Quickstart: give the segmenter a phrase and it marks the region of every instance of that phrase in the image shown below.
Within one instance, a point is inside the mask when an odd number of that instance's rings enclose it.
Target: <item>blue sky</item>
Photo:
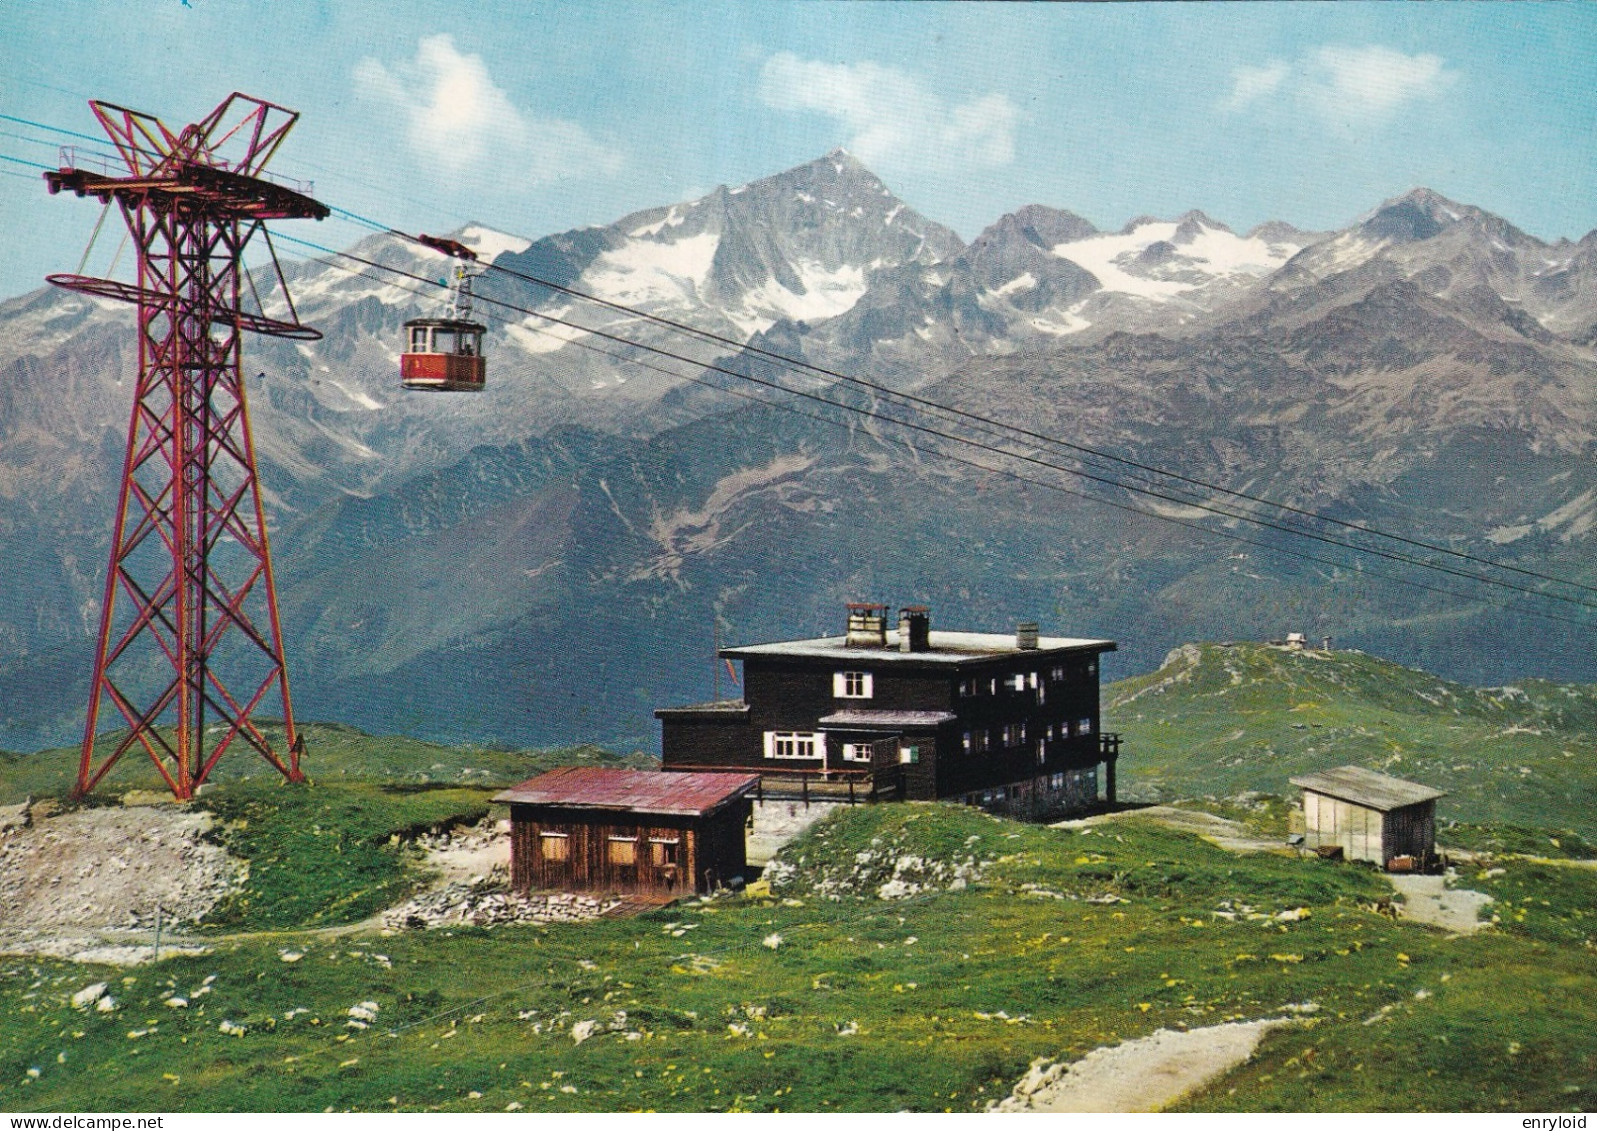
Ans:
[[[94,97],[153,112],[174,126],[196,119],[236,88],[303,113],[272,169],[313,180],[323,201],[409,230],[446,231],[471,218],[533,238],[779,172],[845,145],[913,207],[970,238],[1006,212],[1032,202],[1069,209],[1108,229],[1142,213],[1169,217],[1196,207],[1240,230],[1272,218],[1311,228],[1342,227],[1384,199],[1421,184],[1497,213],[1542,239],[1578,238],[1597,226],[1597,4],[1015,4],[1011,5],[767,0],[734,3],[274,1],[218,0],[0,0],[6,50],[0,72],[0,114],[97,134],[85,101]],[[48,272],[74,270],[99,210],[90,202],[48,196],[26,161],[54,164],[58,135],[0,120],[0,227],[7,253],[0,265],[0,296],[28,291]],[[362,230],[333,221],[284,225],[284,231],[341,246]]]

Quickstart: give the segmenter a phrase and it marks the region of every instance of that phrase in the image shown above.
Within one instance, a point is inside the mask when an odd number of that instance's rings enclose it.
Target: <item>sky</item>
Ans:
[[[198,119],[235,89],[294,109],[302,115],[270,169],[309,181],[323,202],[407,231],[448,232],[472,220],[533,239],[779,173],[841,146],[853,152],[913,208],[970,239],[1004,214],[1031,203],[1071,210],[1107,230],[1143,214],[1172,218],[1194,207],[1240,231],[1270,219],[1317,231],[1344,227],[1385,200],[1421,185],[1495,213],[1541,239],[1580,238],[1597,225],[1597,4],[1488,3],[998,4],[762,0],[671,2],[476,0],[471,4],[362,0],[0,0],[0,298],[32,290],[48,272],[76,270],[100,212],[94,202],[46,194],[38,166],[55,166],[59,144],[94,145],[55,130],[101,135],[86,103],[95,98],[153,113],[174,128]],[[340,219],[283,223],[282,232],[344,248],[367,230]]]

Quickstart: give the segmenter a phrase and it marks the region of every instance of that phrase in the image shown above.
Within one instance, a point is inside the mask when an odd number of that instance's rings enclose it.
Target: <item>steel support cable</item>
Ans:
[[[1222,495],[1366,535],[1386,539],[1475,564],[1597,594],[1597,586],[1487,559],[1448,547],[1264,498],[1021,427],[948,405],[759,347],[603,298],[490,262],[487,269],[504,273],[522,281],[727,346],[795,370],[802,370],[861,387],[881,395],[1053,446],[1060,447]]]
[[[981,423],[989,434],[1005,436],[1016,435],[1161,477],[1152,481],[1138,475],[1139,480],[1169,490],[1178,490],[1161,481],[1172,480],[1295,516],[1448,556],[1465,562],[1597,594],[1596,586],[1485,558],[1462,551],[1242,492],[1000,421],[775,352],[524,273],[490,262],[486,266],[534,285],[771,361],[793,370],[802,370],[865,388],[881,396],[924,407],[945,415]],[[425,246],[417,237],[346,210],[334,209],[345,216],[386,234]],[[1157,497],[1246,521],[1269,525],[1251,515],[1216,510],[1197,497],[1175,500],[1161,494]],[[1595,608],[1586,602],[1518,586],[1508,588]],[[1477,580],[1486,580],[1477,575],[1426,562],[1426,566]],[[1335,541],[1348,549],[1392,556],[1351,543]],[[1310,531],[1297,527],[1289,528],[1300,536],[1319,537]],[[1424,561],[1403,556],[1396,559],[1411,562]],[[1122,489],[1137,490],[1119,482]]]
[[[1051,446],[1063,448],[1290,514],[1442,554],[1478,565],[1597,593],[1597,587],[1486,559],[1460,551],[1254,496],[1012,425],[807,362],[791,358],[686,324],[490,263],[487,268],[580,300],[590,302],[669,329],[757,356],[794,370],[803,370],[866,389],[896,402],[917,405],[944,415],[969,420],[1001,434],[1022,436]],[[792,395],[799,395],[906,427],[1135,493],[1143,494],[1224,517],[1347,549],[1449,574],[1463,579],[1590,608],[1597,606],[1566,596],[1512,584],[1407,555],[1346,542],[1309,530],[1268,521],[1254,514],[1228,511],[1204,502],[1131,486],[1127,483],[998,448],[912,422],[845,405],[701,361],[495,299],[485,297],[485,301],[610,340],[744,380],[749,380]],[[335,212],[395,237],[420,244],[416,237],[342,208]],[[74,136],[90,136],[0,114],[5,119]],[[427,282],[423,277],[351,256],[355,261]],[[331,255],[346,255],[307,241],[296,241]],[[44,169],[49,166],[1,155],[3,159]],[[1165,521],[1176,521],[1167,516],[1130,508]]]
[[[1339,548],[1453,576],[1471,582],[1596,610],[1597,604],[1471,572],[1394,551],[1343,541],[1330,535],[1275,523],[1251,514],[1232,512],[1148,489],[1133,487],[1114,479],[1048,461],[1038,456],[1011,451],[916,422],[829,398],[658,347],[495,298],[478,296],[481,301],[656,355],[849,412],[1093,482],[1248,523],[1294,537],[1305,538]],[[433,287],[439,285],[428,277],[294,237],[280,236],[284,240]],[[1289,554],[1295,552],[1204,527],[1153,511],[1115,503],[1095,496],[1066,492],[1176,525]],[[1467,599],[1482,599],[1452,590],[1438,589],[1434,591]],[[1052,487],[1048,482],[1017,477],[1040,486]],[[1344,563],[1312,559],[1344,569]],[[976,464],[980,469],[1005,474],[1002,470]]]
[[[1003,435],[1017,435],[1055,447],[1060,447],[1210,492],[1273,509],[1292,516],[1330,525],[1375,538],[1381,538],[1483,567],[1597,594],[1597,586],[1481,557],[1460,550],[1246,493],[1004,422],[791,357],[697,327],[490,262],[484,267],[562,294],[771,361],[788,369],[802,370],[867,389],[880,395],[980,424]],[[336,213],[378,232],[426,247],[415,235],[345,209],[330,206]],[[1,114],[0,119],[97,141],[89,135]],[[1201,501],[1190,499],[1179,502],[1209,510]],[[1237,514],[1241,521],[1255,521]]]

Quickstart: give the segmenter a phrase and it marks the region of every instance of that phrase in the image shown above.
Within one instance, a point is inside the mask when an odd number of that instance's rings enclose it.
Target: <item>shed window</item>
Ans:
[[[652,863],[656,867],[666,867],[679,865],[680,860],[680,843],[679,839],[655,838],[650,838]]]
[[[569,859],[569,834],[558,832],[540,832],[538,842],[540,860],[551,862],[563,862]]]
[[[833,673],[833,696],[839,698],[869,699],[873,694],[873,681],[871,672],[863,671],[845,671]]]
[[[845,743],[842,748],[842,756],[844,761],[853,762],[870,763],[873,759],[871,743]]]
[[[899,756],[899,760],[901,764],[918,764],[920,760],[920,749],[918,745],[906,745],[900,747]]]
[[[635,837],[611,836],[608,840],[608,862],[614,865],[632,865],[636,863],[637,841]]]

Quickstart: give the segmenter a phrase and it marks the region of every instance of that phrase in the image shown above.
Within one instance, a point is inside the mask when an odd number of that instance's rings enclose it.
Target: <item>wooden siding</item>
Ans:
[[[511,804],[512,886],[518,891],[557,890],[681,896],[706,891],[747,871],[744,830],[751,807],[747,799],[741,799],[706,817],[692,818],[641,815],[615,811],[566,810],[559,807]],[[553,859],[544,846],[548,840],[564,844],[565,859]]]
[[[1425,861],[1434,853],[1434,800],[1400,808],[1386,813],[1306,789],[1303,796],[1305,843],[1308,847],[1340,846],[1346,858],[1371,861],[1384,866],[1395,856],[1406,855]]]
[[[918,747],[918,761],[893,766],[879,752],[872,761],[872,774],[902,782],[904,798],[922,800],[948,798],[1096,767],[1104,761],[1099,745],[1100,713],[1099,654],[1011,653],[959,663],[918,663],[898,657],[873,664],[869,656],[851,655],[836,658],[743,657],[744,710],[685,709],[662,712],[662,763],[665,768],[735,768],[767,772],[768,787],[801,772],[856,771],[865,767],[842,759],[842,744],[895,738],[899,747]],[[825,727],[825,757],[812,759],[766,759],[765,733],[821,733],[820,719],[843,710],[952,713],[958,719],[932,728]],[[872,694],[868,699],[837,696],[833,676],[844,671],[870,672]],[[986,749],[967,751],[964,736],[969,731],[986,735]],[[1024,725],[1025,740],[1014,737]]]

